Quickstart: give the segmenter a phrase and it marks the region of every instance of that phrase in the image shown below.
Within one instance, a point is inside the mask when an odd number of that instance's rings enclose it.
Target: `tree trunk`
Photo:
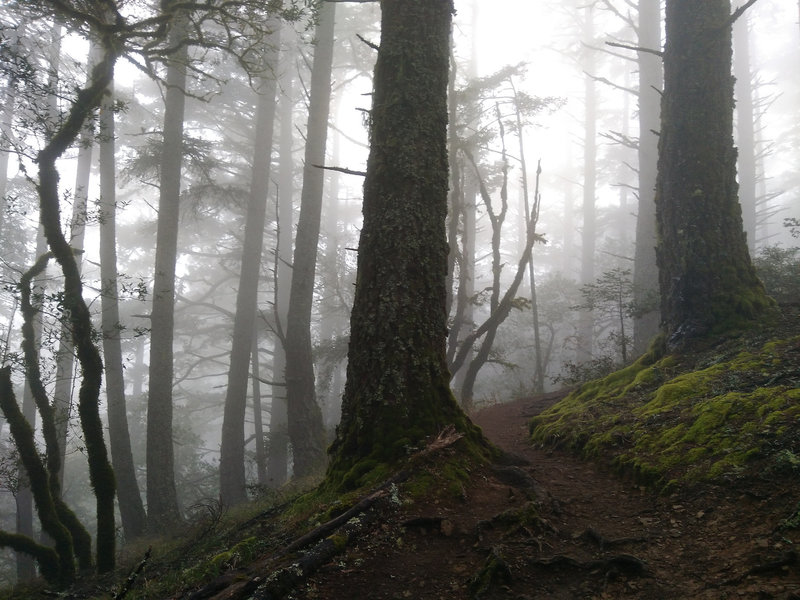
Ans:
[[[446,228],[448,181],[447,145],[449,40],[453,4],[442,0],[382,0],[382,37],[375,68],[370,150],[364,187],[363,222],[358,253],[358,267],[341,423],[331,450],[332,456],[327,482],[337,488],[360,486],[363,476],[379,463],[393,463],[406,457],[409,450],[450,424],[478,439],[479,435],[458,406],[449,387],[445,351],[447,330],[446,289],[448,251]]]
[[[732,141],[733,81],[731,74],[730,0],[707,0],[697,3],[678,0],[668,0],[666,19],[665,75],[656,202],[660,244],[657,251],[660,276],[662,317],[669,347],[677,347],[695,338],[718,333],[751,323],[771,305],[750,261],[738,202],[736,176],[736,153]]]
[[[583,225],[581,232],[581,283],[585,285],[595,281],[596,210],[595,204],[597,159],[596,133],[597,121],[596,111],[597,97],[596,85],[593,75],[596,51],[592,47],[594,40],[594,7],[590,3],[585,9],[584,35],[585,43],[585,69],[587,73],[584,82],[585,91],[584,96],[585,105],[584,110],[585,128],[583,174],[583,203],[582,207]],[[590,360],[593,355],[594,320],[592,311],[581,311],[579,316],[576,360],[580,363]]]
[[[266,42],[264,71],[260,74],[257,100],[254,149],[250,188],[245,225],[245,231],[233,329],[233,334],[223,418],[220,461],[220,500],[226,506],[234,506],[247,500],[244,458],[244,431],[249,369],[252,354],[258,291],[260,278],[267,199],[269,186],[277,84],[278,48],[280,44],[280,25],[273,18],[272,25],[275,29]]]
[[[69,421],[71,417],[72,407],[72,392],[75,379],[74,375],[75,357],[69,328],[65,322],[61,329],[58,349],[56,353],[56,378],[53,401],[61,460],[61,469],[59,473],[60,486],[63,487]],[[92,162],[93,127],[87,123],[80,135],[73,200],[73,210],[70,225],[70,246],[74,249],[76,262],[79,272],[82,272],[82,260],[83,256],[88,195]],[[89,62],[90,67],[94,63],[92,50]]]
[[[113,83],[109,88],[101,109],[100,120],[101,139],[99,145],[100,193],[98,206],[100,213],[100,254],[103,351],[105,365],[109,436],[112,462],[118,485],[118,501],[123,529],[127,540],[135,539],[145,532],[146,516],[135,472],[128,425],[120,332],[120,320],[118,298],[118,283],[116,240],[116,195],[115,126],[113,110]]]
[[[106,47],[104,56],[92,70],[91,83],[79,91],[69,112],[47,144],[37,155],[39,177],[38,188],[41,211],[40,218],[50,249],[60,265],[64,278],[64,304],[70,319],[73,343],[81,369],[81,382],[78,395],[78,411],[88,458],[90,481],[96,498],[97,530],[97,567],[100,572],[112,570],[115,563],[115,541],[116,537],[114,507],[115,485],[113,470],[109,462],[103,434],[103,426],[99,413],[99,397],[101,389],[103,366],[99,351],[95,344],[91,315],[82,295],[83,287],[78,264],[61,228],[58,184],[59,178],[56,162],[77,138],[91,113],[98,107],[112,77],[116,54]]]
[[[748,250],[751,256],[755,255],[757,238],[756,150],[755,129],[755,113],[751,71],[749,21],[747,12],[736,21],[733,30],[735,86],[736,142],[738,153],[737,170],[739,190],[739,201],[742,212],[743,227],[747,237]]]
[[[186,16],[177,18],[170,36],[173,43],[181,48],[171,55],[168,64],[160,179],[160,185],[151,323],[147,425],[147,449],[146,453],[148,526],[153,533],[173,529],[181,520],[174,477],[174,452],[172,434],[173,409],[172,398],[174,368],[173,359],[175,281],[179,222],[179,211],[183,149],[183,123],[184,119],[187,51],[180,43],[185,35]]]
[[[288,311],[292,273],[291,263],[292,253],[293,212],[293,175],[294,165],[292,149],[293,145],[293,117],[294,100],[292,92],[293,79],[290,73],[290,64],[285,53],[284,70],[287,74],[283,83],[284,94],[281,101],[279,164],[279,180],[277,206],[277,244],[274,267],[276,275],[274,306],[274,317],[278,333],[274,346],[272,366],[272,399],[270,408],[269,445],[267,472],[268,485],[276,489],[286,482],[288,473],[288,431],[285,378],[286,361],[285,348],[286,315]]]
[[[658,272],[656,264],[656,226],[655,193],[658,153],[658,130],[660,126],[660,91],[663,86],[662,62],[660,57],[647,52],[639,52],[638,58],[639,76],[639,137],[638,154],[639,176],[638,195],[639,193],[634,261],[634,301],[638,308],[634,321],[633,348],[635,354],[639,355],[645,352],[651,339],[657,335],[660,323],[660,313],[655,303],[658,287]],[[661,17],[660,0],[639,0],[639,47],[657,50],[661,48]]]
[[[255,451],[257,478],[258,486],[266,486],[268,482],[267,473],[266,450],[264,437],[263,414],[260,374],[260,365],[258,345],[258,336],[253,334],[251,354],[251,370],[252,400],[254,423]]]
[[[286,347],[286,383],[289,439],[291,444],[295,477],[303,477],[319,471],[324,466],[324,432],[321,412],[316,400],[310,326],[320,227],[324,174],[319,165],[324,165],[330,102],[332,62],[336,3],[326,2],[321,6],[311,78],[301,205],[295,242],[290,303],[287,318]]]
[[[24,464],[19,460],[17,466],[18,470],[22,475],[15,498],[16,510],[16,533],[34,539],[34,512],[32,491],[28,479],[24,474]],[[22,405],[22,412],[23,416],[33,430],[36,430],[36,408],[30,387],[26,381],[23,392]],[[17,553],[17,581],[27,581],[34,578],[37,573],[33,559],[27,554]],[[47,251],[47,244],[40,227],[37,230],[36,256],[40,256]],[[33,325],[33,333],[35,344],[39,347],[41,336],[41,320],[38,316]],[[34,295],[38,298],[44,291],[43,281],[34,281]]]

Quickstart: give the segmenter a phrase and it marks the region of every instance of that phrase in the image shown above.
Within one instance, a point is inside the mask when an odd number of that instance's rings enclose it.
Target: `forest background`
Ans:
[[[641,167],[640,162],[637,52],[606,43],[638,46],[638,17],[627,3],[559,4],[533,10],[505,2],[458,6],[455,46],[456,127],[475,152],[458,154],[474,217],[455,221],[451,240],[460,257],[452,272],[454,323],[450,360],[462,354],[466,366],[455,373],[454,388],[468,406],[497,401],[609,371],[642,351],[633,330],[646,305],[633,279]],[[264,149],[253,149],[259,85],[277,83],[263,245],[258,266],[254,346],[241,461],[251,493],[281,485],[296,465],[280,403],[286,394],[281,357],[291,288],[286,267],[299,261],[290,244],[303,202],[318,162],[341,169],[324,171],[321,223],[308,333],[313,346],[317,398],[328,439],[338,419],[360,214],[361,172],[366,158],[368,97],[374,50],[360,38],[377,41],[378,6],[337,2],[329,83],[317,87],[332,94],[320,101],[331,111],[321,158],[307,154],[323,21],[314,27],[305,16],[281,28],[279,58],[266,56],[273,75],[250,79],[233,55],[214,49],[188,49],[202,67],[189,69],[178,156],[182,156],[180,234],[177,241],[172,395],[176,499],[180,515],[206,509],[220,494],[219,462],[235,320],[250,183]],[[737,23],[736,61],[741,189],[751,248],[772,291],[796,295],[797,249],[785,220],[798,217],[798,154],[797,8],[788,2],[761,0]],[[164,189],[165,122],[171,87],[144,77],[140,69],[121,62],[115,77],[115,139],[117,262],[120,273],[119,326],[134,473],[144,494],[149,484],[145,443],[153,439],[146,416],[153,363],[151,341],[158,201]],[[20,276],[44,250],[37,238],[38,209],[31,158],[70,106],[72,90],[85,80],[90,47],[79,32],[56,28],[47,20],[26,21],[26,11],[10,4],[3,9],[4,75],[28,82],[5,90],[3,192],[2,351],[5,363],[19,361],[21,312],[18,287]],[[81,259],[88,303],[99,317],[101,283],[99,226],[108,220],[100,204],[100,179],[91,154],[109,139],[100,126],[60,160],[64,222],[72,221],[73,241],[85,234]],[[75,394],[74,363],[65,366],[59,284],[56,275],[40,277],[42,361],[45,382],[54,396]],[[526,217],[538,210],[537,232],[548,242],[535,244],[531,269],[521,268],[527,282],[511,294],[513,308],[481,357],[481,341],[464,346],[463,339],[489,317],[511,285],[526,244]],[[83,516],[94,513],[86,487],[85,445],[73,419],[67,422],[63,498]],[[15,455],[4,420],[0,424],[4,460],[3,529],[15,530],[21,495]],[[1,563],[4,576],[13,581],[18,566],[8,552]],[[537,158],[542,157],[541,205],[533,190]],[[476,372],[472,390],[463,388],[471,362]],[[527,155],[528,207],[520,158]],[[153,71],[166,78],[169,60]],[[474,280],[460,279],[474,263]],[[20,88],[36,93],[27,97],[14,94]],[[534,307],[541,331],[535,336]],[[504,206],[506,223],[497,229]]]

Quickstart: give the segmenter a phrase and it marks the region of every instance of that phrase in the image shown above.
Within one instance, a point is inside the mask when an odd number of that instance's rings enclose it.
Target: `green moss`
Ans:
[[[532,441],[574,448],[589,457],[609,457],[620,470],[647,484],[674,487],[674,483],[735,478],[745,474],[750,465],[777,452],[776,439],[800,435],[800,390],[793,386],[781,384],[783,374],[797,371],[791,357],[800,343],[800,336],[786,340],[769,341],[759,349],[719,354],[707,353],[702,358],[700,367],[682,366],[677,356],[665,357],[650,365],[642,360],[606,378],[587,383],[531,422]]]

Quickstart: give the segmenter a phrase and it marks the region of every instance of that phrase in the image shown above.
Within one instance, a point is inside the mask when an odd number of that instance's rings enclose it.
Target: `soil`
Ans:
[[[733,487],[706,486],[665,496],[648,491],[599,464],[584,461],[568,452],[530,446],[526,421],[561,397],[560,393],[485,408],[472,417],[489,439],[507,453],[502,465],[491,465],[472,472],[461,494],[443,494],[427,503],[417,501],[383,509],[378,526],[370,529],[339,558],[327,564],[293,594],[295,598],[456,600],[471,598],[498,599],[723,599],[727,598],[800,600],[800,564],[796,550],[800,533],[784,523],[797,509],[800,492],[797,479],[740,481]]]

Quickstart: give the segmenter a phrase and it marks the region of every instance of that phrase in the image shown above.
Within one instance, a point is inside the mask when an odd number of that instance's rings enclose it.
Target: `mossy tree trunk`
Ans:
[[[453,4],[443,0],[382,0],[382,38],[375,68],[370,150],[364,187],[363,220],[358,256],[358,273],[351,319],[351,335],[341,421],[332,450],[327,483],[341,488],[359,485],[361,475],[381,463],[394,463],[406,456],[408,451],[452,422],[462,431],[475,431],[451,394],[445,356],[448,246],[445,227],[448,187],[447,122],[448,50]]]
[[[664,57],[665,84],[663,98],[656,201],[659,242],[657,251],[663,327],[672,348],[692,339],[742,326],[756,319],[771,303],[751,264],[744,233],[736,179],[736,151],[733,144],[733,78],[731,74],[731,9],[729,0],[706,0],[702,2],[668,0],[666,7],[666,43]]]

